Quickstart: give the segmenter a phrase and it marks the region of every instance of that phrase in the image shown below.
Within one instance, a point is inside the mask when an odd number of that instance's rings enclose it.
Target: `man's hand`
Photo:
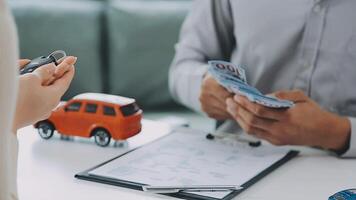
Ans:
[[[57,106],[62,96],[68,88],[74,76],[74,65],[77,59],[76,57],[69,56],[57,66],[52,63],[41,67],[30,73],[20,76],[19,81],[19,87],[17,103],[15,117],[13,126],[14,132],[20,128],[34,123],[40,120],[46,119],[50,115],[52,110]],[[22,66],[26,65],[30,60],[22,60],[18,63]]]
[[[204,78],[201,89],[200,97],[199,98],[201,105],[202,109],[208,116],[217,120],[225,120],[233,117],[227,112],[226,107],[226,99],[233,96],[232,95],[232,94],[227,91],[226,89],[219,85],[219,84],[213,77],[208,74],[204,77]]]
[[[247,133],[266,140],[275,145],[300,145],[315,146],[327,149],[337,150],[341,150],[347,145],[351,130],[350,121],[346,118],[341,117],[321,109],[314,101],[309,98],[301,91],[285,91],[274,93],[277,98],[289,100],[295,102],[294,107],[287,109],[274,109],[265,107],[251,102],[243,96],[237,95],[227,100],[227,110]]]

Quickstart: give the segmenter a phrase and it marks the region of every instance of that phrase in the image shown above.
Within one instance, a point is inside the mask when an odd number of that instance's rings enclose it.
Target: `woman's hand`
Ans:
[[[57,66],[52,63],[41,67],[31,73],[23,75],[19,77],[19,87],[17,103],[15,117],[13,126],[14,132],[18,129],[32,124],[49,117],[52,111],[58,104],[61,98],[68,88],[74,76],[75,69],[74,68],[77,58],[70,55]],[[19,60],[20,68],[21,68],[31,60]]]
[[[289,100],[295,102],[294,107],[287,109],[271,109],[249,101],[247,98],[237,95],[227,100],[227,109],[244,130],[246,132],[266,140],[275,145],[304,145],[321,147],[326,149],[339,150],[343,149],[347,146],[349,137],[351,133],[351,127],[349,119],[339,116],[321,109],[318,104],[305,95],[300,91],[283,91],[273,94],[279,98]]]

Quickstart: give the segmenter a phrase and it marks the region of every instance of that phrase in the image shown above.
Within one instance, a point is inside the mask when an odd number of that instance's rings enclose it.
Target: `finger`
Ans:
[[[209,93],[209,94],[202,96],[200,100],[202,102],[206,102],[204,103],[208,106],[205,106],[206,108],[202,110],[207,110],[212,107],[216,107],[220,109],[221,111],[225,111],[225,113],[227,112],[226,109],[226,99],[230,97],[226,97],[222,98],[221,96],[217,96],[217,95],[213,93]]]
[[[237,115],[237,121],[241,128],[247,133],[256,137],[267,141],[272,144],[277,145],[281,145],[282,143],[272,134],[268,131],[254,127],[250,127],[244,120],[241,116]]]
[[[239,105],[243,107],[247,110],[258,116],[262,118],[269,119],[277,120],[281,120],[285,117],[284,115],[286,111],[287,110],[281,109],[274,109],[270,108],[254,103],[250,101],[245,97],[240,95],[236,95],[235,94],[234,99]]]
[[[77,57],[69,56],[59,64],[56,68],[55,73],[51,80],[48,81],[47,84],[48,85],[52,84],[55,80],[61,77],[72,67],[73,67],[77,60]],[[74,64],[71,64],[72,63]]]
[[[47,87],[50,87],[54,93],[58,95],[58,97],[61,97],[67,90],[68,89],[73,78],[75,73],[75,69],[73,65],[69,67],[69,69],[63,76],[58,79],[57,79],[49,86]]]
[[[215,96],[224,102],[225,102],[227,98],[232,97],[233,95],[232,93],[228,92],[228,90],[223,87],[219,85],[218,88],[214,94]]]
[[[71,66],[75,64],[77,60],[77,57],[70,56],[68,57],[64,60],[56,67],[55,76],[57,78],[62,77],[71,67]]]
[[[202,106],[202,110],[211,118],[218,119],[218,120],[222,119],[226,119],[231,118],[230,114],[226,111],[226,105],[221,105],[221,103],[217,100],[214,98],[209,98],[208,103],[205,99],[205,104],[203,101]]]
[[[264,118],[261,118],[257,116],[253,113],[245,109],[244,107],[240,106],[234,101],[231,98],[227,100],[227,109],[232,116],[242,118],[242,120],[250,126],[252,126],[267,131],[272,129],[272,127],[276,121]]]
[[[76,63],[77,59],[77,57],[73,56],[68,56],[58,65],[62,65],[60,64],[65,63],[69,65],[74,65]]]
[[[49,81],[53,78],[55,71],[55,65],[52,63],[50,63],[36,69],[33,73],[35,75],[41,80],[42,85],[47,85]]]
[[[308,96],[305,95],[303,91],[299,90],[294,90],[290,91],[280,91],[273,93],[274,96],[278,98],[295,102],[307,101],[309,99]]]
[[[21,69],[30,62],[32,61],[28,59],[20,59],[18,62],[19,68]]]
[[[215,105],[213,106],[217,107],[222,110],[226,110],[226,100],[231,97],[221,98],[219,98],[215,96],[212,96],[212,100],[214,100],[214,104],[211,105]]]
[[[267,141],[272,144],[275,145],[279,146],[283,144],[281,141],[276,138],[271,134],[267,132],[259,132],[254,135],[256,137],[264,140]]]
[[[262,136],[267,134],[267,132],[265,130],[249,125],[242,117],[237,114],[235,118],[237,122],[244,131],[248,134],[256,136]]]
[[[257,132],[253,135],[256,137],[263,140],[267,141],[272,144],[275,145],[279,145],[282,143],[271,134],[267,131],[260,130],[262,131],[255,131]]]
[[[219,108],[214,107],[209,110],[209,114],[208,116],[217,120],[223,120],[230,119],[233,117],[229,114],[225,108],[224,110]]]
[[[60,64],[62,65],[58,65],[56,68],[55,75],[56,78],[60,78],[61,77],[69,70],[71,66],[72,66],[74,65],[64,64]]]
[[[215,78],[210,75],[212,74],[207,74],[204,79],[203,82],[204,82],[202,87],[209,91],[215,96],[218,98],[223,100],[224,101],[225,101],[227,97],[232,96],[232,94],[225,89],[225,88],[221,86]]]
[[[232,118],[230,114],[225,112],[220,112],[219,110],[215,110],[213,109],[211,110],[207,113],[208,117],[216,120],[225,120],[230,119]]]
[[[217,97],[210,93],[208,94],[204,94],[199,97],[201,103],[202,109],[203,111],[207,111],[214,107],[219,109],[222,110],[226,110],[226,105],[225,101],[221,101],[221,99],[217,98]]]

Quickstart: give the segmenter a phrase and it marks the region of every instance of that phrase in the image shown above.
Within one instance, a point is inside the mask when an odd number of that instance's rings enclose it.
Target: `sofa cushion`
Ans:
[[[59,1],[27,0],[10,1],[17,25],[20,40],[21,58],[34,58],[43,55],[47,55],[54,50],[61,49],[65,50],[70,55],[74,55],[78,57],[78,61],[76,67],[76,75],[69,91],[67,92],[66,97],[70,97],[76,94],[88,91],[95,92],[102,91],[102,86],[101,33],[101,21],[103,18],[103,9],[104,5],[102,2],[88,1],[79,1],[63,0]]]
[[[168,88],[168,73],[169,67],[174,55],[174,46],[178,39],[179,31],[182,23],[190,7],[191,2],[187,1],[171,0],[167,1],[127,0],[114,0],[109,2],[108,20],[109,52],[109,58],[110,62],[109,67],[109,74],[110,92],[115,94],[134,97],[142,107],[147,108],[157,107],[161,108],[173,104]]]

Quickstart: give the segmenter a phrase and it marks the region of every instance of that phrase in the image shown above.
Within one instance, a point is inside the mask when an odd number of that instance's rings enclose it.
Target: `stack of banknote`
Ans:
[[[257,89],[249,85],[246,78],[245,70],[241,67],[228,62],[222,61],[217,61],[209,61],[209,72],[217,81],[221,85],[229,91],[229,92],[245,96],[250,101],[267,107],[274,108],[291,108],[294,104],[292,101],[284,100],[268,95],[264,95]]]

